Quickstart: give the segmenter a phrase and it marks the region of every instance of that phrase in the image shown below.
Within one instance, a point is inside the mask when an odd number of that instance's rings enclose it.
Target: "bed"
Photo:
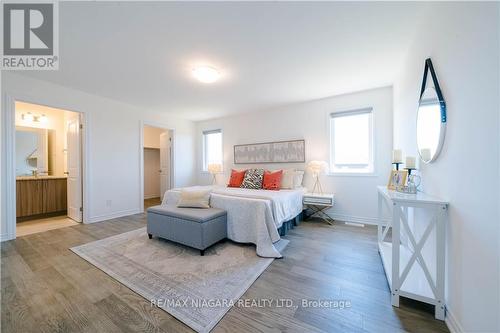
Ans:
[[[212,207],[223,209],[227,212],[228,228],[227,232],[228,238],[236,242],[256,244],[256,253],[261,257],[282,258],[280,252],[274,247],[273,243],[277,242],[287,229],[291,227],[303,210],[302,199],[306,189],[301,188],[297,189],[276,191],[221,187],[215,186],[197,186],[190,189],[212,189],[210,203]],[[163,199],[162,205],[175,205],[178,201],[182,189],[178,188],[167,191]]]

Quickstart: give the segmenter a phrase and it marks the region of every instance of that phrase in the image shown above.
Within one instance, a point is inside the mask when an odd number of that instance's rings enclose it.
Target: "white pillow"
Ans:
[[[302,187],[302,184],[304,175],[304,171],[296,170],[298,171],[295,171],[293,179],[293,188],[298,188]]]
[[[302,183],[304,175],[304,171],[297,170],[293,169],[284,169],[281,184],[281,189],[293,189],[302,187]]]
[[[185,208],[210,208],[209,203],[211,190],[188,190],[182,189],[179,200],[176,207]]]
[[[295,170],[293,169],[284,169],[283,171],[281,183],[281,189],[290,189],[294,188],[294,180]]]

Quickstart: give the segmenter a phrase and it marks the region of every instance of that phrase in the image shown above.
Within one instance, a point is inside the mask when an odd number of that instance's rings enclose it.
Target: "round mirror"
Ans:
[[[446,113],[444,103],[440,103],[438,95],[434,87],[427,87],[424,91],[420,99],[417,114],[417,145],[419,154],[422,161],[426,163],[430,163],[436,159],[443,145],[446,126]]]

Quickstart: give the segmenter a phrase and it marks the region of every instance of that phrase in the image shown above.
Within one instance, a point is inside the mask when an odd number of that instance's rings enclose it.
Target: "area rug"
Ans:
[[[152,306],[158,306],[198,332],[209,332],[272,262],[273,258],[261,258],[256,255],[255,246],[239,244],[227,241],[218,244],[208,249],[202,257],[197,250],[157,238],[148,239],[146,228],[136,230],[71,248],[72,251],[151,302]],[[283,239],[274,245],[279,252],[286,247],[288,241]]]

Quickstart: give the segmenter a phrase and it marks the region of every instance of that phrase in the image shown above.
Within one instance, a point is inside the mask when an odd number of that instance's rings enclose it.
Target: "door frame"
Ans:
[[[144,126],[149,126],[158,128],[170,131],[171,133],[172,145],[171,143],[170,166],[170,188],[174,188],[176,185],[175,181],[176,179],[176,170],[175,166],[176,154],[177,149],[175,148],[177,143],[176,136],[176,132],[175,128],[171,128],[170,126],[160,122],[140,120],[139,124],[140,128],[140,143],[139,147],[140,161],[139,169],[140,169],[139,175],[140,179],[140,198],[139,196],[140,212],[143,213],[144,211]]]
[[[82,220],[83,223],[88,223],[89,217],[89,192],[88,173],[90,169],[89,139],[90,127],[89,113],[76,107],[62,103],[55,103],[45,99],[48,97],[36,97],[20,92],[6,92],[3,97],[2,142],[2,147],[5,168],[2,171],[2,180],[5,184],[5,192],[1,194],[1,215],[2,220],[6,225],[6,233],[1,235],[0,241],[12,240],[16,238],[16,195],[11,195],[16,193],[15,151],[15,102],[23,102],[33,104],[79,113],[83,129],[81,132],[81,156],[82,160],[80,164],[82,177],[82,205],[83,209]]]

